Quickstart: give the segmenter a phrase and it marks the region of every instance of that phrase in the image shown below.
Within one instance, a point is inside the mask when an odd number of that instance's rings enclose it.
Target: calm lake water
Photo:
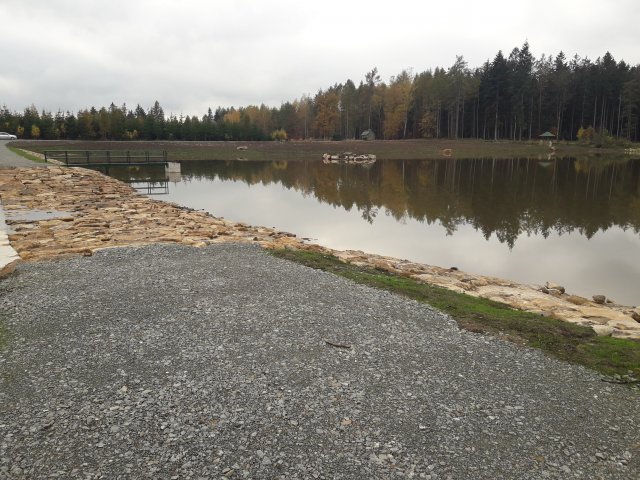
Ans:
[[[124,180],[140,180],[145,193],[159,193],[158,199],[171,201],[235,221],[285,230],[335,249],[355,249],[446,267],[454,266],[468,272],[501,277],[524,283],[543,283],[548,280],[565,285],[569,292],[587,296],[602,293],[621,303],[640,305],[640,160],[575,159],[565,158],[549,162],[524,158],[508,159],[453,159],[410,161],[380,160],[370,167],[351,165],[326,165],[321,162],[277,162],[215,161],[183,162],[181,176],[162,183],[166,177],[163,169],[112,169],[109,174]]]

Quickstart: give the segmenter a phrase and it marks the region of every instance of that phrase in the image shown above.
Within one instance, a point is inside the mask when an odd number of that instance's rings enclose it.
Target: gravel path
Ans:
[[[18,155],[9,150],[6,146],[10,141],[4,140],[0,140],[0,168],[9,167],[36,167],[40,166],[44,167],[47,164],[34,162]]]
[[[546,358],[542,354],[489,337],[459,331],[452,319],[423,305],[271,257],[257,247],[228,244],[199,249],[165,245],[105,250],[92,256],[19,266],[17,272],[0,283],[0,314],[10,338],[0,350],[0,478],[333,478],[530,479],[544,478],[637,479],[640,474],[640,412],[637,391],[604,382],[590,371]]]

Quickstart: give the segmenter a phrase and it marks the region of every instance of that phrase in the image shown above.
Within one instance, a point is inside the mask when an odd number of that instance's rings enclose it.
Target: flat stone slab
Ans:
[[[6,219],[1,200],[0,202],[0,272],[2,272],[15,262],[19,260],[20,258],[18,254],[11,245],[8,238],[8,234],[10,231],[6,223]]]
[[[39,210],[12,210],[6,217],[9,221],[22,222],[26,223],[31,222],[36,222],[44,220],[59,219],[70,219],[74,216],[71,212],[67,212],[51,210]]]
[[[13,210],[5,214],[5,231],[7,235],[16,233],[16,231],[11,228],[11,225],[15,223],[20,224],[26,224],[38,222],[45,220],[62,219],[68,221],[73,219],[73,215],[69,212],[48,211],[38,210],[26,210]]]

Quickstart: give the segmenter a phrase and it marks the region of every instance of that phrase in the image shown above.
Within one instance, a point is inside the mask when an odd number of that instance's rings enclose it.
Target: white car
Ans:
[[[5,132],[0,132],[0,140],[16,140],[17,138],[16,136]]]

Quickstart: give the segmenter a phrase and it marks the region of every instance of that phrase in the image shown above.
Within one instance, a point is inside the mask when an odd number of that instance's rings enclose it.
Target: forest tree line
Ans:
[[[640,65],[631,66],[623,61],[616,61],[609,52],[594,61],[576,56],[569,59],[561,52],[555,56],[534,57],[526,43],[506,56],[500,50],[493,60],[471,69],[461,55],[449,69],[439,67],[416,74],[406,69],[384,82],[374,67],[357,85],[351,80],[318,91],[314,96],[304,95],[277,108],[264,105],[210,109],[202,116],[166,115],[158,101],[146,110],[139,105],[132,109],[125,105],[82,109],[76,113],[40,111],[33,105],[20,112],[12,112],[4,106],[0,110],[0,129],[26,139],[167,140],[221,140],[344,139],[359,138],[363,131],[372,130],[378,139],[435,138],[500,140],[530,140],[549,130],[561,140],[638,141],[640,134]]]

